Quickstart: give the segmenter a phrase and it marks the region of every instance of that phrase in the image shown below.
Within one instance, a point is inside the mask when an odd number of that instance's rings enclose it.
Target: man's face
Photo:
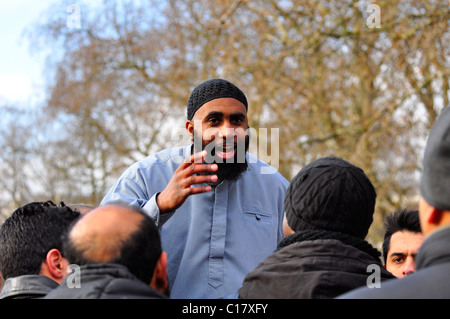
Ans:
[[[247,111],[244,105],[238,100],[231,98],[220,98],[208,102],[198,109],[192,120],[186,123],[186,127],[194,143],[194,153],[204,150],[208,151],[204,162],[211,163],[216,163],[219,167],[217,174],[220,182],[225,179],[229,180],[236,179],[247,167],[245,156],[249,146],[248,125]]]
[[[389,271],[395,276],[399,278],[403,277],[415,271],[415,257],[423,241],[424,237],[422,233],[416,233],[404,230],[405,231],[398,231],[391,235],[389,252],[387,253],[386,268]]]

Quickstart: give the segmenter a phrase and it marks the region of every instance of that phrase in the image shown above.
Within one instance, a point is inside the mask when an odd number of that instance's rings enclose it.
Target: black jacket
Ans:
[[[126,267],[118,264],[110,264],[105,263],[86,265],[80,267],[80,284],[78,289],[72,282],[73,278],[66,277],[63,281],[60,286],[47,295],[44,299],[165,299],[167,297],[153,289],[130,273]],[[67,280],[71,280],[69,286]]]
[[[381,264],[378,251],[365,241],[354,237],[332,232],[304,231],[286,237],[279,245],[279,249],[268,257],[246,276],[242,286],[238,292],[240,298],[274,298],[278,299],[301,298],[333,298],[343,293],[367,284],[368,279],[372,272],[367,266],[374,264],[380,270],[381,280],[394,278]]]
[[[380,289],[358,289],[338,297],[341,299],[437,299],[450,299],[450,227],[447,227],[433,233],[428,236],[422,244],[416,256],[416,272],[398,280],[382,283]]]
[[[58,283],[45,276],[41,275],[24,275],[16,277],[9,278],[5,281],[4,285],[0,294],[0,299],[29,299],[42,298],[53,289],[59,285]]]

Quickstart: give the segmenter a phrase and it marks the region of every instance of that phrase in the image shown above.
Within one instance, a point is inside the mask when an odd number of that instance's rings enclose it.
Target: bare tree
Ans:
[[[423,143],[434,120],[442,108],[449,103],[449,20],[447,1],[388,0],[377,2],[378,11],[372,12],[367,1],[229,0],[175,0],[139,2],[110,0],[94,8],[81,6],[81,29],[70,29],[66,24],[68,2],[53,8],[44,24],[34,27],[30,34],[41,47],[49,41],[59,50],[49,65],[55,73],[50,79],[46,115],[65,122],[66,136],[59,141],[68,150],[72,149],[77,156],[51,164],[70,175],[85,176],[77,182],[90,186],[91,202],[97,202],[116,176],[129,164],[152,152],[175,143],[172,127],[183,127],[186,101],[193,86],[208,78],[223,77],[233,81],[245,91],[249,99],[249,118],[251,127],[280,128],[279,145],[270,145],[271,149],[280,148],[279,171],[289,179],[305,164],[321,156],[336,155],[362,167],[374,183],[378,194],[375,237],[380,237],[384,215],[397,208],[414,205]],[[379,27],[369,24],[373,14],[379,14]]]
[[[0,129],[0,147],[2,151],[0,154],[0,190],[0,207],[3,217],[7,216],[12,207],[19,206],[25,203],[31,199],[33,195],[30,171],[26,168],[28,163],[33,160],[33,144],[31,138],[34,133],[32,123],[27,120],[29,112],[20,108],[5,104],[0,107],[0,111],[2,115]]]

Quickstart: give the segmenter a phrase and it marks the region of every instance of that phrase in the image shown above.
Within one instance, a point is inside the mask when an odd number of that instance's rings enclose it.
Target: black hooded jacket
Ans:
[[[42,298],[53,289],[57,287],[58,283],[45,276],[41,275],[22,275],[24,276],[13,277],[7,279],[2,290],[0,294],[0,299],[38,299]]]
[[[382,266],[379,257],[380,253],[367,242],[358,238],[340,233],[325,231],[301,231],[288,236],[279,244],[278,250],[268,257],[246,276],[242,286],[238,292],[240,298],[269,299],[301,299],[332,298],[358,287],[374,284],[376,280],[383,280],[396,278]],[[374,273],[375,268],[378,273]],[[379,275],[379,279],[374,277]]]

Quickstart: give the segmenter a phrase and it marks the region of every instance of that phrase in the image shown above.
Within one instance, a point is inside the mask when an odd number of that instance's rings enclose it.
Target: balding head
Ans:
[[[80,219],[72,229],[70,233],[69,238],[77,248],[83,252],[83,257],[92,262],[109,262],[115,259],[120,255],[122,246],[138,229],[140,224],[144,218],[143,215],[127,207],[110,205],[98,208],[88,213]]]
[[[64,252],[69,262],[80,266],[85,264],[100,263],[116,263],[126,266],[136,276],[147,283],[151,280],[156,263],[162,252],[158,229],[153,220],[138,208],[116,205],[109,205],[96,208],[84,215],[72,226],[65,241]]]

